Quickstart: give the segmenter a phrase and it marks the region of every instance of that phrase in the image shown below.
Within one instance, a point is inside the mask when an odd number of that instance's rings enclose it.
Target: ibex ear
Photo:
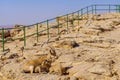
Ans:
[[[52,47],[48,47],[50,48],[50,54],[54,56],[56,56],[55,48],[54,50]]]
[[[47,62],[47,60],[44,60],[42,63],[42,65],[46,64]]]
[[[44,64],[47,64],[48,63],[46,59],[44,62]]]

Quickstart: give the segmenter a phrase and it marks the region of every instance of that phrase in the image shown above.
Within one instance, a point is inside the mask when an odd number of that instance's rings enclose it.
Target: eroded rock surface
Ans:
[[[8,41],[5,42],[5,52],[2,52],[2,47],[0,50],[0,80],[120,80],[120,14],[118,13],[107,13],[103,14],[99,14],[95,15],[89,14],[87,18],[85,14],[83,20],[79,20],[80,25],[78,27],[78,20],[72,21],[74,22],[69,22],[70,27],[69,28],[68,34],[65,28],[67,28],[66,24],[61,25],[60,27],[60,31],[64,31],[66,32],[62,32],[59,36],[56,36],[58,32],[57,33],[58,28],[54,28],[50,30],[50,39],[48,40],[47,36],[47,32],[42,32],[44,33],[39,34],[39,40],[37,43],[36,36],[28,37],[26,39],[26,47],[24,47],[24,39],[16,40],[11,40],[17,38],[24,37],[24,31],[18,27],[14,30],[9,31],[11,32],[5,31],[6,40],[8,38]],[[42,56],[46,56],[48,54],[47,59],[49,63],[48,57],[51,61],[48,68],[45,59],[40,65],[38,61],[38,63],[37,67],[46,70],[45,73],[42,71],[33,72],[32,74],[28,73],[25,73],[21,71],[21,66],[27,62],[25,61],[32,61],[32,60],[40,58]],[[32,27],[26,28],[27,35],[31,34],[36,31],[36,29],[33,25]],[[45,29],[46,25],[43,24],[41,28],[39,25],[40,29]],[[54,71],[50,73],[49,68],[50,70],[52,66]],[[55,54],[54,56],[49,56],[50,53]],[[62,17],[61,22],[66,18]],[[64,71],[61,70],[65,70],[65,73],[63,74]],[[1,47],[3,45],[1,44],[0,44]],[[43,65],[44,62],[46,65]],[[52,25],[56,23],[51,24]]]

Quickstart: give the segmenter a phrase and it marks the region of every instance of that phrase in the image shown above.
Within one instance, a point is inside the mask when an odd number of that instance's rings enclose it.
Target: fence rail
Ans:
[[[59,16],[55,18],[49,19],[45,21],[36,23],[35,24],[19,27],[19,29],[20,29],[23,30],[24,36],[12,39],[15,40],[23,39],[24,41],[24,46],[28,45],[27,44],[27,40],[26,42],[27,37],[30,37],[36,35],[36,39],[38,43],[39,39],[39,34],[44,33],[42,32],[46,32],[48,39],[51,37],[50,34],[50,29],[52,29],[57,28],[58,32],[57,35],[60,35],[60,26],[64,24],[66,24],[66,27],[65,27],[67,31],[68,34],[69,26],[69,22],[73,23],[75,20],[78,20],[78,27],[80,23],[79,24],[80,19],[81,21],[86,13],[87,17],[89,14],[99,14],[97,13],[101,14],[100,13],[99,11],[103,11],[101,13],[105,11],[108,12],[113,12],[111,11],[120,12],[120,6],[118,3],[117,5],[111,4],[94,4],[96,5],[91,5],[86,7],[79,10],[65,15]],[[4,46],[6,42],[5,37],[5,31],[8,30],[18,29],[18,28],[2,28],[0,29],[1,33],[1,38],[2,40],[0,41],[2,44],[2,51],[5,51],[5,46]],[[30,26],[35,27],[36,31],[31,34],[27,35],[27,28],[32,27]],[[40,28],[39,25],[42,27],[44,25],[46,25],[45,29],[41,30],[43,28]],[[63,17],[63,21],[61,22],[60,18],[61,20]],[[55,24],[52,24],[53,23]]]

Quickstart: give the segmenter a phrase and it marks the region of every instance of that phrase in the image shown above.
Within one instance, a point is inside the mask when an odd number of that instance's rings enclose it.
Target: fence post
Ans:
[[[120,14],[120,5],[118,5],[118,10]]]
[[[117,11],[117,5],[115,5],[116,7],[116,13]]]
[[[109,4],[109,13],[111,12],[111,8],[110,10],[111,6]]]
[[[38,31],[38,22],[36,25],[36,29],[37,41],[38,43],[38,34],[39,36]]]
[[[120,5],[116,5],[116,12],[119,12],[120,14]]]
[[[87,20],[88,18],[88,6],[87,8]]]
[[[26,27],[24,25],[23,29],[24,33],[24,46],[26,46],[26,30],[25,29]]]
[[[81,19],[83,19],[83,9],[81,9]]]
[[[49,20],[47,20],[47,30],[48,40],[49,38]]]
[[[69,21],[68,17],[68,13],[67,16],[67,34],[68,32],[68,25],[69,27],[68,22],[69,22],[68,19]]]
[[[94,14],[94,6],[92,4],[92,14]]]
[[[97,14],[96,9],[96,4],[95,7],[95,14]]]
[[[59,31],[60,33],[59,28],[59,17],[55,18],[57,19],[58,30],[58,34],[59,36]]]
[[[78,12],[78,27],[79,25],[79,10]]]
[[[74,13],[72,13],[72,19],[74,22]]]
[[[2,28],[2,45],[3,53],[5,49],[4,48],[4,28]]]

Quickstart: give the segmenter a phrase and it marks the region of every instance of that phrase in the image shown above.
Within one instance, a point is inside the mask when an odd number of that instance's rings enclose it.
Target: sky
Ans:
[[[0,0],[0,26],[3,25],[10,25],[19,24],[28,25],[43,21],[48,20],[46,19],[54,18],[54,17],[62,15],[76,11],[89,5],[96,4],[120,4],[120,0]]]

